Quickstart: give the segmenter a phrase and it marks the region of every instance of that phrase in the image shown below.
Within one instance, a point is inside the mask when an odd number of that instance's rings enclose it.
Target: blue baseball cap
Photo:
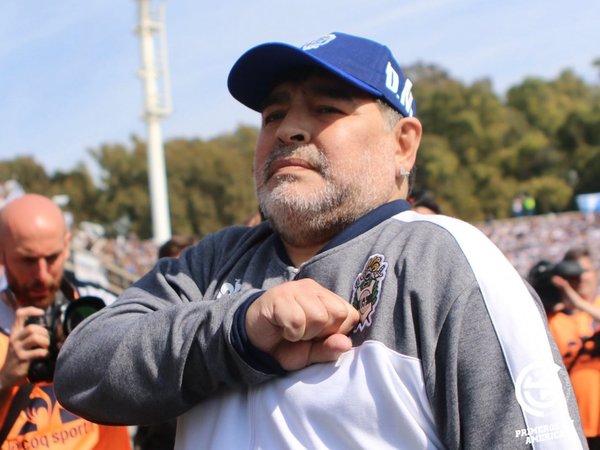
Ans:
[[[416,112],[415,102],[411,91],[413,83],[405,77],[399,65],[387,47],[371,40],[339,32],[333,32],[299,47],[283,43],[268,43],[257,46],[244,53],[233,66],[228,77],[228,88],[233,97],[253,110],[260,112],[265,98],[277,84],[283,81],[282,77],[297,68],[317,67],[330,72],[360,89],[385,101],[405,117],[414,116]]]

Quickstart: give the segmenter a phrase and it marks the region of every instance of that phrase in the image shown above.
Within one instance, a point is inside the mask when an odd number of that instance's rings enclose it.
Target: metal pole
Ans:
[[[163,73],[163,99],[165,103],[161,104],[161,97],[159,93],[159,78],[161,74],[157,67],[155,55],[154,38],[156,32],[162,33],[158,36],[164,39],[164,23],[152,21],[150,9],[150,0],[138,0],[139,6],[139,25],[137,30],[140,36],[140,45],[142,61],[142,67],[140,74],[144,84],[144,102],[145,106],[144,119],[146,121],[148,134],[147,147],[148,172],[154,242],[158,244],[163,243],[171,237],[170,215],[164,151],[160,123],[160,119],[167,115],[170,111],[168,88],[165,78],[168,82],[165,54],[163,57],[164,68]],[[165,49],[166,45],[159,47]]]

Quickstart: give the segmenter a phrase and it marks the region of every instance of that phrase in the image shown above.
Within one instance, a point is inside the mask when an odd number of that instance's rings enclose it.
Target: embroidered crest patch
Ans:
[[[359,311],[360,315],[359,323],[354,331],[356,332],[361,331],[365,328],[371,326],[373,314],[380,297],[381,284],[386,275],[387,264],[383,255],[376,254],[369,257],[361,273],[359,273],[353,284],[353,290],[351,300],[351,304]]]

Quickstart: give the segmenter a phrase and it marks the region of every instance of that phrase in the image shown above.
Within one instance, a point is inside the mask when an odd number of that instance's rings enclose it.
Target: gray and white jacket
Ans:
[[[409,210],[406,201],[395,201],[376,209],[349,226],[316,255],[296,269],[289,260],[279,238],[266,221],[255,228],[233,227],[209,236],[176,259],[161,259],[153,270],[124,292],[117,301],[86,321],[70,335],[59,356],[54,387],[61,402],[73,412],[94,421],[115,424],[149,423],[179,416],[176,449],[282,448],[337,449],[383,448],[408,449],[519,449],[573,449],[586,447],[572,390],[559,353],[549,333],[540,301],[496,247],[476,227],[446,216],[420,215]],[[289,280],[311,278],[353,303],[361,313],[361,320],[350,335],[354,347],[335,362],[315,365],[286,374],[273,359],[251,347],[243,328],[245,308],[265,290]]]

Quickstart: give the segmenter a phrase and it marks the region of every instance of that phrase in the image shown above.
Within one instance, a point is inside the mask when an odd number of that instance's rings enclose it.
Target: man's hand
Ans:
[[[574,308],[587,313],[592,316],[596,320],[600,320],[600,308],[597,307],[583,299],[567,280],[557,275],[556,275],[551,278],[551,282],[563,292],[562,299],[564,305],[569,308]]]
[[[567,308],[576,309],[582,309],[582,305],[587,302],[585,301],[570,284],[566,279],[557,275],[551,277],[551,281],[562,293],[561,299],[563,303]]]
[[[33,307],[24,307],[16,310],[16,317],[10,332],[9,343],[6,359],[3,366],[0,369],[0,391],[4,391],[14,386],[26,383],[29,367],[32,360],[44,358],[48,356],[48,349],[50,342],[48,331],[43,327],[39,325],[32,324],[25,326],[26,319],[31,316],[40,316],[44,314],[43,310]]]
[[[353,346],[347,335],[359,320],[359,313],[344,299],[309,278],[285,283],[270,289],[252,303],[247,312],[246,319],[246,332],[251,343],[257,348],[272,355],[285,370],[297,370],[314,363],[333,361]]]

